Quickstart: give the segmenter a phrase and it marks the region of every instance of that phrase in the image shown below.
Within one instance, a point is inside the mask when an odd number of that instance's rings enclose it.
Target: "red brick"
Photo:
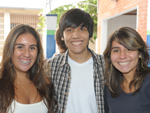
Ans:
[[[98,41],[98,51],[100,54],[100,49],[101,33],[101,20],[112,16],[119,13],[123,12],[127,10],[135,7],[138,6],[138,10],[136,10],[140,12],[137,13],[138,19],[138,31],[141,35],[144,40],[146,40],[147,34],[146,36],[147,24],[147,12],[148,0],[118,0],[117,2],[109,0],[99,0],[99,6],[98,11],[99,9],[98,18],[98,25],[97,29],[98,31],[97,35]]]

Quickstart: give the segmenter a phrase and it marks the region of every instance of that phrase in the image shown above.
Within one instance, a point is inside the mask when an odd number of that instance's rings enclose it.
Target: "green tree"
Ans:
[[[91,39],[91,43],[92,42],[94,43],[93,39],[94,41],[97,37],[97,0],[85,0],[87,1],[80,2],[77,4],[65,5],[57,8],[51,11],[51,14],[57,14],[57,26],[58,28],[59,21],[63,13],[64,13],[70,9],[73,8],[80,8],[89,13],[93,19],[94,23],[94,27],[93,38]],[[38,29],[40,29],[42,31],[41,29],[45,27],[45,16],[42,16],[43,9],[40,13],[41,16],[38,18],[41,20],[38,24]]]

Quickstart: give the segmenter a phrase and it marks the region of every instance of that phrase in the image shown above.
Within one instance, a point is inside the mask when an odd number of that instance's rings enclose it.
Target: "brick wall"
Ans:
[[[97,46],[98,44],[97,49],[99,54],[100,52],[101,36],[101,22],[102,20],[118,14],[125,11],[129,10],[133,8],[138,7],[137,10],[137,19],[138,17],[137,24],[137,30],[140,34],[145,42],[146,42],[147,32],[147,14],[148,0],[119,0],[115,1],[109,0],[99,0],[98,7],[98,26],[97,37],[98,39]]]

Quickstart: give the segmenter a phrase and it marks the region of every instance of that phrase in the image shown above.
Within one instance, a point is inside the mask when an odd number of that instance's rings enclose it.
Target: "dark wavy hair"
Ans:
[[[66,28],[70,27],[77,28],[81,23],[82,25],[82,27],[86,27],[89,33],[89,38],[91,38],[93,34],[93,30],[94,24],[93,20],[89,14],[90,13],[85,12],[85,11],[78,8],[73,8],[75,9],[71,9],[64,13],[61,18],[59,22],[59,25],[61,37],[63,37],[64,39],[63,33]]]
[[[35,62],[29,71],[29,79],[33,82],[37,89],[41,97],[44,101],[48,109],[48,113],[53,113],[55,109],[54,109],[57,104],[57,103],[54,97],[55,94],[53,85],[50,81],[50,85],[45,82],[44,75],[46,75],[44,70],[43,67],[44,60],[42,44],[41,45],[40,37],[36,30],[32,27],[28,25],[24,24],[19,24],[21,25],[18,25],[11,30],[6,39],[5,42],[3,50],[2,60],[0,66],[0,113],[7,113],[12,102],[15,96],[15,94],[14,87],[15,89],[14,82],[16,74],[12,61],[12,57],[14,49],[15,42],[19,35],[20,36],[22,34],[31,33],[35,38],[37,42],[37,46],[38,50],[37,57]]]
[[[141,55],[141,59],[140,57],[137,66],[135,74],[134,72],[134,77],[132,81],[130,83],[129,87],[131,90],[131,86],[134,86],[135,90],[134,95],[139,90],[144,79],[150,71],[150,69],[148,66],[149,59],[148,48],[146,44],[143,40],[139,33],[135,30],[129,27],[121,27],[112,33],[112,34],[109,38],[106,48],[103,54],[104,54],[105,64],[105,80],[106,84],[111,92],[112,93],[112,97],[115,97],[119,95],[120,91],[118,91],[119,88],[122,81],[123,77],[122,73],[113,66],[111,62],[111,49],[112,43],[114,40],[117,41],[117,42],[130,50],[138,50],[140,55]]]
[[[66,51],[68,49],[65,43],[61,38],[59,27],[56,31],[55,35],[55,39],[57,42],[58,46],[62,49]]]

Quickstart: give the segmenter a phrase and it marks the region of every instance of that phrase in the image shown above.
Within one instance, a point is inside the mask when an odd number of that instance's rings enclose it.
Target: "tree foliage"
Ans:
[[[89,13],[93,19],[94,23],[94,27],[93,38],[91,40],[92,43],[94,38],[94,40],[95,40],[97,36],[97,0],[88,0],[80,2],[77,4],[65,5],[57,8],[51,11],[51,14],[57,14],[57,26],[58,28],[59,21],[62,15],[63,14],[70,9],[75,8],[80,8]],[[39,17],[40,21],[38,24],[38,29],[41,29],[45,27],[45,16],[42,16],[43,9],[40,13],[41,16]]]

